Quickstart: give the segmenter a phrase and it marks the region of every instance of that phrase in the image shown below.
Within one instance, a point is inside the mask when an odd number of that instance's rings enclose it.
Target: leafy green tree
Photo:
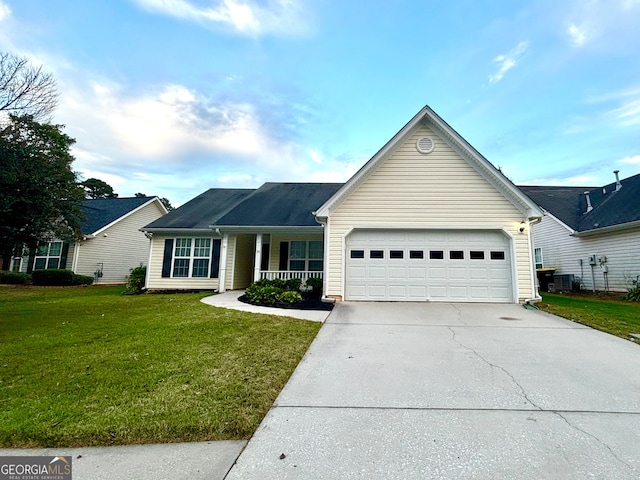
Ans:
[[[3,268],[8,269],[10,256],[24,245],[35,248],[39,243],[56,238],[67,240],[79,238],[81,232],[83,191],[78,187],[76,176],[70,167],[75,158],[68,152],[75,140],[63,133],[63,126],[39,123],[30,115],[19,116],[9,115],[9,123],[0,129],[0,253],[3,259]]]
[[[171,205],[170,200],[165,197],[159,197],[160,202],[164,205],[168,212],[176,208]],[[143,193],[139,192],[135,193],[135,197],[146,197],[147,195]]]
[[[100,179],[94,178],[90,178],[78,184],[83,188],[85,193],[85,197],[89,199],[112,198],[117,198],[118,194],[114,192],[113,188],[108,184]]]

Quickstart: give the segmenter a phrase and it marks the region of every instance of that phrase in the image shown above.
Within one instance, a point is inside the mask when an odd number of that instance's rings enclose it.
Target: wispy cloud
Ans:
[[[570,39],[570,41],[573,45],[578,47],[582,46],[586,43],[587,39],[587,32],[584,26],[580,27],[574,24],[570,24],[567,29],[567,33]]]
[[[616,104],[613,108],[609,107],[605,114],[606,119],[617,121],[620,126],[632,126],[640,124],[640,87],[633,86],[625,89],[617,90],[598,95],[591,96],[587,99],[587,103],[596,104],[600,103],[607,104]]]
[[[2,21],[6,18],[11,14],[11,11],[7,5],[1,1],[0,2],[0,21]]]
[[[517,65],[527,50],[529,45],[529,41],[522,41],[506,54],[501,54],[494,58],[494,63],[496,63],[498,67],[497,71],[493,74],[489,75],[489,82],[492,84],[499,82],[504,77],[505,73]]]
[[[624,158],[618,161],[618,163],[629,164],[639,164],[640,166],[640,155],[634,155],[636,156],[632,156]]]
[[[296,0],[268,0],[264,2],[236,0],[208,0],[211,6],[205,7],[194,5],[193,0],[132,0],[146,10],[171,16],[176,18],[198,22],[210,25],[226,26],[241,34],[256,35],[266,33],[287,34],[287,35],[299,33],[305,30],[306,26],[302,12],[302,8]]]

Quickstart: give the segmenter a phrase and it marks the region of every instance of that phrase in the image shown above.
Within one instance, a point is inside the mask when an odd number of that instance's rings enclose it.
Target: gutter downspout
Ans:
[[[328,237],[328,226],[327,217],[320,217],[316,216],[316,212],[311,212],[313,213],[315,221],[323,226],[323,240],[324,244],[323,263],[323,295],[320,300],[324,303],[335,304],[335,298],[330,298],[326,296],[327,289],[328,283],[328,258],[329,252],[328,244],[329,246]]]
[[[531,286],[535,296],[533,298],[525,299],[524,302],[525,305],[530,305],[534,303],[540,302],[542,299],[541,295],[540,295],[536,286],[535,263],[535,259],[534,257],[535,253],[532,238],[532,226],[541,223],[543,217],[531,217],[527,220],[529,220],[528,237],[528,241],[530,253],[531,269],[530,267],[531,281]]]

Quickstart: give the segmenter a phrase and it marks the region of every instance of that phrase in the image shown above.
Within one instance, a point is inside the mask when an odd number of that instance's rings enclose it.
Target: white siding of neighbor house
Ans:
[[[529,247],[528,233],[520,234],[519,229],[523,214],[429,128],[421,126],[381,164],[373,174],[351,194],[330,216],[328,223],[329,246],[327,271],[328,275],[327,295],[337,297],[343,296],[343,237],[350,229],[365,226],[435,228],[505,228],[513,238],[518,301],[534,297],[535,287],[531,282],[532,254]],[[422,136],[430,136],[435,142],[435,151],[426,155],[416,151],[416,140]]]
[[[95,237],[81,242],[76,250],[73,245],[70,246],[67,264],[69,268],[74,265],[76,274],[92,276],[97,269],[99,262],[103,264],[103,276],[97,280],[97,284],[116,283],[125,283],[131,269],[148,263],[150,241],[139,229],[159,218],[164,214],[155,201],[148,204],[102,231]],[[78,259],[73,257],[77,251]]]
[[[570,231],[553,218],[549,216],[545,216],[540,224],[536,225],[533,230],[533,236],[534,248],[541,248],[543,257],[543,268],[556,268],[555,274],[573,274],[576,278],[580,278],[584,289],[593,290],[593,281],[588,257],[594,254],[599,257],[605,255],[607,260],[609,287],[611,291],[626,291],[631,284],[630,280],[640,275],[640,228],[633,229],[586,237],[575,237],[570,235]],[[599,264],[593,268],[595,280],[595,290],[605,290],[603,270]],[[584,263],[581,269],[580,260]]]
[[[213,290],[218,289],[219,283],[218,278],[162,278],[162,273],[165,239],[186,238],[202,238],[213,237],[212,235],[196,234],[162,235],[155,233],[152,238],[151,245],[151,252],[149,266],[149,277],[146,287],[150,290],[170,290],[174,289],[197,290]]]

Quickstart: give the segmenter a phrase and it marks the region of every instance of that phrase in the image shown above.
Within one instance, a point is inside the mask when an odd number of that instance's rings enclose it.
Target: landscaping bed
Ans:
[[[297,302],[292,304],[288,303],[282,303],[270,304],[262,302],[252,302],[247,299],[245,295],[242,295],[238,300],[244,303],[260,306],[269,307],[288,309],[311,310],[331,311],[334,305],[331,303],[322,302],[319,298],[312,296],[302,295],[303,299],[301,302]]]

